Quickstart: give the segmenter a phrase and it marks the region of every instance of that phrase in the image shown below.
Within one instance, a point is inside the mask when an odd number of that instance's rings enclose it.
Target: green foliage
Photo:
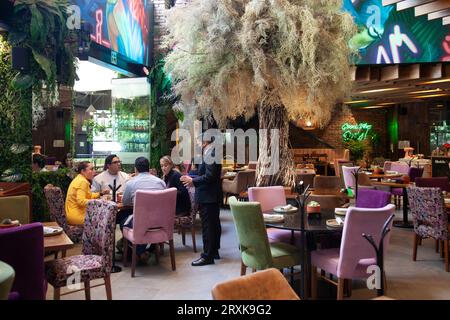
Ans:
[[[55,186],[60,187],[65,197],[69,186],[72,180],[70,176],[71,172],[68,168],[50,172],[33,172],[31,181],[33,202],[32,200],[33,217],[33,221],[50,221],[50,216],[47,204],[44,193],[44,188],[47,184],[51,184]]]
[[[0,36],[0,91],[2,94],[0,101],[0,180],[12,182],[21,181],[29,181],[31,173],[31,146],[32,142],[31,133],[31,90],[15,86],[14,81],[19,73],[11,68],[11,48],[4,39]]]

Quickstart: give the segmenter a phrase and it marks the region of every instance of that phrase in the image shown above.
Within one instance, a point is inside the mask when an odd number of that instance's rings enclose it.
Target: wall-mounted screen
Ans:
[[[80,7],[82,21],[86,22],[90,25],[92,42],[97,44],[121,55],[128,59],[132,62],[143,65],[149,65],[149,61],[151,52],[152,45],[150,37],[150,17],[152,2],[149,0],[73,0],[71,2]],[[112,53],[111,61],[106,62],[114,64],[116,57]]]
[[[360,55],[355,64],[380,64],[417,63],[450,61],[450,26],[442,25],[442,18],[429,20],[427,15],[416,16],[413,8],[398,11],[396,5],[382,6],[382,0],[343,0],[343,8],[353,16],[359,32],[350,40],[350,46],[358,50]]]

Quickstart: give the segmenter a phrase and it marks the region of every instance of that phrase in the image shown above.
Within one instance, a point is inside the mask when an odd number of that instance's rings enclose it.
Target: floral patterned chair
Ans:
[[[63,194],[60,188],[49,184],[44,187],[44,192],[52,220],[56,221],[60,227],[62,227],[64,231],[73,242],[76,243],[80,242],[83,232],[83,225],[69,225],[66,218],[64,198]]]
[[[113,245],[113,238],[116,224],[115,221],[117,210],[117,206],[114,202],[102,200],[90,200],[87,206],[84,230],[82,241],[82,254],[65,258],[48,261],[45,266],[48,283],[54,287],[54,300],[60,300],[60,288],[73,283],[78,284],[83,282],[85,292],[86,300],[90,300],[90,280],[104,278],[106,290],[107,299],[111,301],[112,297],[110,277],[112,263]]]
[[[175,216],[175,223],[174,228],[179,231],[177,232],[182,235],[182,242],[184,246],[186,244],[185,237],[186,228],[191,230],[193,250],[195,252],[197,252],[195,234],[195,221],[198,210],[198,207],[195,202],[195,188],[191,186],[188,190],[190,198],[191,204],[191,210],[189,215],[183,216]]]
[[[407,187],[407,192],[414,224],[414,232],[415,230],[413,253],[413,261],[416,261],[418,244],[423,238],[430,238],[444,242],[445,270],[449,273],[449,233],[448,216],[444,204],[444,198],[440,188]]]

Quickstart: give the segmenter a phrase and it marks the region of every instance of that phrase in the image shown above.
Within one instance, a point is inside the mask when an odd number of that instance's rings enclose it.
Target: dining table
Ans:
[[[384,179],[393,179],[400,178],[405,174],[395,174],[377,173],[367,173],[367,175],[369,178],[370,179],[375,179],[379,181],[377,182],[381,182]]]
[[[66,251],[74,247],[74,244],[63,230],[60,234],[45,236],[44,239],[44,250],[46,253],[51,252],[55,252],[57,253],[61,251],[63,259],[66,255]],[[60,227],[56,222],[44,222],[43,225],[47,227]]]
[[[301,259],[301,272],[304,273],[304,282],[300,284],[300,293],[301,299],[306,299],[309,297],[308,286],[311,282],[311,251],[316,250],[316,241],[318,236],[330,237],[342,234],[343,225],[336,227],[331,227],[327,225],[327,220],[334,219],[335,217],[335,209],[328,209],[322,208],[320,213],[308,214],[304,213],[304,225],[302,229],[301,216],[302,216],[300,212],[288,213],[281,213],[277,211],[266,211],[265,214],[283,214],[284,219],[282,222],[266,221],[265,222],[266,227],[281,229],[291,231],[291,243],[294,243],[295,237],[294,231],[298,231],[305,232],[305,242],[300,241],[300,250],[304,259]]]

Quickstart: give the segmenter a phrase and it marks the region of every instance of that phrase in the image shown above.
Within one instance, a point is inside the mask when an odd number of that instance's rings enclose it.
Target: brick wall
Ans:
[[[374,130],[380,134],[380,143],[378,149],[374,151],[379,155],[385,156],[388,150],[387,145],[387,111],[382,109],[375,109],[357,110],[338,106],[333,113],[330,123],[323,129],[304,132],[291,126],[290,132],[291,136],[290,140],[293,148],[323,148],[326,146],[320,142],[320,139],[335,149],[343,149],[342,132],[341,126],[345,123],[357,124],[356,123],[366,122],[374,127]]]

